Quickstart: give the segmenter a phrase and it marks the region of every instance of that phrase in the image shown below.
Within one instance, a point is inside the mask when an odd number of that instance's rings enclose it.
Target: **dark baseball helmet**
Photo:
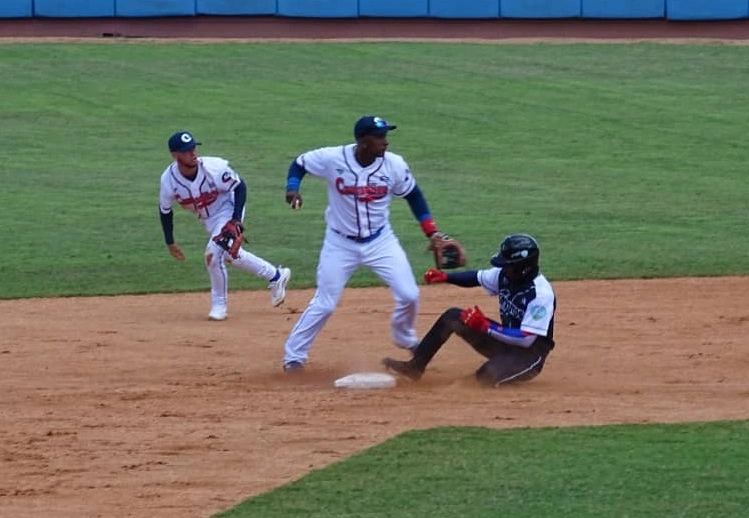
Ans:
[[[538,244],[532,236],[525,234],[512,234],[505,237],[501,243],[498,252],[492,256],[490,262],[493,266],[501,268],[507,268],[511,267],[525,278],[538,272],[537,268],[540,252]]]

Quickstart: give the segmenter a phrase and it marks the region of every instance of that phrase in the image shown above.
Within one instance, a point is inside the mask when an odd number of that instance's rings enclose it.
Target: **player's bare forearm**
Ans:
[[[169,253],[176,259],[180,261],[186,260],[185,259],[185,257],[179,246],[175,243],[170,243],[172,244],[167,245]]]

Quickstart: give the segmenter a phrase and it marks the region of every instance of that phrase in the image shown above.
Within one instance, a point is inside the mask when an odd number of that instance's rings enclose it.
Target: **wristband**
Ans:
[[[293,178],[288,178],[286,188],[287,191],[299,191],[300,183],[300,179],[295,177],[291,177]]]
[[[420,225],[422,230],[427,237],[429,237],[433,234],[437,232],[438,230],[434,221],[432,218],[429,218],[421,221]]]

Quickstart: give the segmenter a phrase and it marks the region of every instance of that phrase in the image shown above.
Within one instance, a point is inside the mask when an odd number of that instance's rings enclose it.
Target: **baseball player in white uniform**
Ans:
[[[194,213],[201,222],[210,238],[205,248],[205,264],[211,282],[211,307],[208,318],[217,321],[225,320],[227,316],[228,274],[225,262],[268,280],[271,293],[271,302],[274,307],[283,303],[291,273],[290,268],[278,267],[240,247],[235,258],[214,240],[229,222],[241,228],[244,217],[247,191],[246,184],[229,165],[227,160],[217,157],[197,157],[196,146],[201,144],[188,131],[180,131],[169,137],[168,146],[174,160],[161,175],[160,186],[160,217],[165,240],[170,254],[179,261],[186,258],[174,240],[172,205],[175,201],[185,209]]]
[[[393,197],[405,198],[427,237],[438,232],[425,199],[403,157],[388,150],[387,132],[397,128],[380,117],[364,116],[357,121],[354,128],[355,143],[311,150],[300,155],[292,162],[287,176],[286,199],[292,209],[300,210],[303,202],[300,192],[301,180],[306,173],[323,178],[328,184],[328,205],[325,212],[326,231],[317,269],[317,289],[309,304],[292,330],[285,344],[284,367],[285,372],[297,371],[303,368],[314,340],[336,307],[345,286],[353,273],[361,266],[368,267],[390,287],[396,304],[391,319],[392,338],[396,346],[406,349],[414,348],[419,342],[415,328],[419,299],[419,291],[410,263],[389,222],[389,206]]]

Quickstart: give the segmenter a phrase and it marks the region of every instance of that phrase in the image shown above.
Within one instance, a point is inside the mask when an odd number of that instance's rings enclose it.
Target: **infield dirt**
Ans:
[[[400,383],[396,388],[380,391],[347,391],[333,388],[334,379],[353,372],[379,369],[380,358],[400,353],[389,342],[390,292],[384,288],[347,290],[338,309],[315,344],[306,374],[287,377],[280,369],[283,341],[312,294],[311,290],[291,290],[283,308],[272,309],[266,292],[232,292],[229,321],[209,322],[206,318],[208,294],[164,295],[0,301],[3,324],[0,353],[4,374],[0,380],[0,457],[3,475],[0,489],[2,516],[131,516],[176,517],[205,516],[410,429],[447,425],[472,425],[492,427],[557,426],[635,422],[672,422],[747,418],[749,355],[745,354],[749,325],[749,278],[706,278],[635,281],[556,282],[559,307],[556,322],[556,346],[542,375],[528,384],[496,390],[479,389],[470,378],[482,359],[464,343],[453,336],[419,383]],[[430,286],[424,288],[418,328],[422,334],[448,305],[465,306],[477,303],[494,313],[496,301],[475,290]]]

